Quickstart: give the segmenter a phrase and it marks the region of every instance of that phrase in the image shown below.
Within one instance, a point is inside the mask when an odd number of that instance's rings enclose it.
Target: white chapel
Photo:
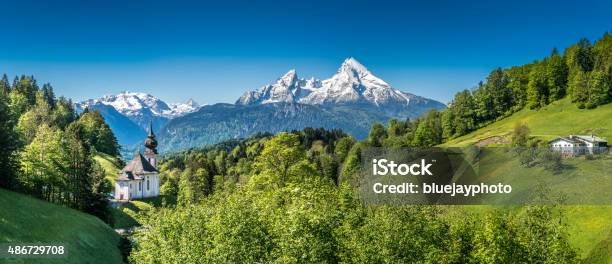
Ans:
[[[157,169],[157,142],[153,132],[152,123],[150,123],[149,128],[148,135],[144,143],[145,147],[144,156],[139,152],[135,154],[132,160],[128,162],[126,166],[121,170],[115,184],[114,198],[117,200],[129,200],[143,198],[154,197],[159,196],[160,184],[159,172]]]

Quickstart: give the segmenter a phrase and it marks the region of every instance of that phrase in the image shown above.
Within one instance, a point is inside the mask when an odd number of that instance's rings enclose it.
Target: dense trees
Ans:
[[[6,81],[6,74],[0,84],[0,85],[3,90],[0,96],[0,187],[7,188],[13,187],[16,183],[14,179],[17,167],[16,156],[16,151],[19,147],[20,144],[14,128],[15,124],[14,120],[11,115],[10,105],[8,103],[8,87],[3,86]]]
[[[530,109],[538,109],[567,96],[580,108],[593,108],[603,104],[609,103],[612,98],[612,37],[611,33],[607,33],[593,45],[587,39],[582,39],[576,44],[566,49],[562,57],[555,48],[549,56],[529,64],[511,67],[507,69],[497,68],[490,72],[485,82],[480,82],[474,89],[461,91],[455,95],[448,108],[437,114],[430,113],[412,124],[416,129],[412,146],[429,146],[439,144],[446,140],[466,134],[489,123],[505,117],[526,107]],[[383,129],[375,128],[371,133],[378,133]],[[441,137],[438,124],[441,123]],[[371,135],[371,140],[378,140]]]
[[[5,74],[0,82],[0,187],[21,191],[51,202],[69,206],[97,216],[106,221],[110,221],[106,196],[110,191],[110,183],[104,177],[104,170],[92,159],[96,151],[115,156],[119,153],[116,139],[98,112],[88,112],[78,116],[75,111],[71,101],[63,97],[57,98],[50,84],[44,84],[40,89],[35,78],[31,76],[23,76],[16,78],[11,86],[8,85],[8,79]]]
[[[386,129],[378,127],[371,135],[377,139],[357,142],[346,136],[330,138],[311,129],[239,141],[234,143],[232,149],[212,148],[176,154],[163,162],[162,169],[166,181],[173,179],[195,181],[207,181],[208,175],[200,170],[220,173],[219,166],[224,166],[225,175],[218,175],[211,192],[206,186],[191,185],[188,195],[200,195],[199,200],[162,208],[149,214],[142,224],[147,227],[136,232],[131,259],[136,263],[234,263],[271,262],[294,263],[505,263],[577,263],[576,251],[568,245],[564,219],[557,208],[545,206],[530,206],[521,211],[493,211],[484,215],[448,212],[453,208],[433,206],[363,206],[348,176],[361,166],[360,155],[364,147],[391,142],[412,142],[408,135],[419,129],[410,127],[411,122],[393,120]],[[343,176],[329,176],[327,170],[318,170],[317,157],[328,157],[339,160],[339,166],[335,173]],[[251,166],[251,170],[234,169],[242,166]],[[226,162],[213,162],[222,157]]]
[[[119,145],[114,135],[109,126],[105,123],[104,119],[100,113],[95,111],[82,114],[76,122],[83,127],[83,138],[89,146],[94,147],[98,151],[114,156],[119,156]]]
[[[611,86],[612,80],[612,61],[611,57],[612,37],[611,33],[607,33],[593,45],[587,39],[582,39],[576,44],[567,49],[564,54],[565,61],[569,69],[569,83],[568,88],[571,99],[581,108],[593,108],[606,103],[612,98],[611,94],[612,90]]]

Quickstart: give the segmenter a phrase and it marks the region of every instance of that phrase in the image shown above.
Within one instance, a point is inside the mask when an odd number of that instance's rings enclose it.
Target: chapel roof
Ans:
[[[121,173],[128,172],[130,172],[137,175],[139,174],[150,173],[154,173],[159,172],[150,162],[146,160],[146,159],[139,151],[134,157],[121,171]]]
[[[135,175],[131,172],[129,171],[124,171],[120,173],[117,179],[117,181],[125,181],[138,179],[138,178],[133,176]]]

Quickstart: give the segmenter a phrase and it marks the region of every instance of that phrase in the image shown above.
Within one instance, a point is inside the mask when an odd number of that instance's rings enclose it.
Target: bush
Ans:
[[[551,171],[555,173],[559,172],[563,167],[561,154],[558,152],[553,151],[547,148],[541,151],[539,156],[540,164],[547,170]]]

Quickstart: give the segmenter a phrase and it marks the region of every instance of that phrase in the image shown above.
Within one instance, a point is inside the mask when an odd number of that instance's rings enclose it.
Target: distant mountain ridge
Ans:
[[[153,122],[154,130],[160,130],[169,120],[195,111],[201,106],[191,98],[186,103],[169,104],[158,98],[152,95],[144,93],[124,91],[116,95],[107,95],[98,99],[90,99],[75,104],[78,112],[88,107],[91,110],[98,110],[105,118],[107,122],[116,135],[121,145],[131,145],[137,143],[143,139],[149,122]]]
[[[297,72],[293,68],[273,84],[264,86],[257,90],[245,92],[236,102],[237,105],[251,105],[277,103],[297,103],[315,105],[354,105],[375,107],[390,115],[418,116],[423,109],[442,108],[446,106],[439,102],[395,89],[387,83],[373,74],[354,58],[347,58],[342,64],[334,76],[325,80],[320,80],[312,78],[307,80],[298,78]]]
[[[276,133],[281,131],[300,130],[306,127],[321,127],[329,129],[341,129],[359,139],[366,137],[372,124],[378,122],[386,122],[392,118],[402,119],[415,118],[432,109],[442,109],[446,107],[443,103],[398,90],[373,74],[354,58],[347,58],[332,77],[324,80],[299,78],[295,70],[290,70],[273,84],[267,85],[255,90],[246,92],[233,104],[220,104],[200,106],[192,100],[179,104],[169,104],[149,94],[133,92],[123,92],[116,95],[108,95],[98,99],[91,99],[76,104],[78,109],[90,108],[101,112],[125,149],[131,149],[143,139],[149,122],[153,122],[154,129],[158,131],[159,149],[163,152],[175,151],[207,144],[212,144],[229,139],[247,137],[260,132]]]
[[[159,150],[165,153],[216,143],[230,139],[245,138],[260,132],[266,132],[275,133],[283,131],[299,130],[308,127],[323,127],[329,129],[335,128],[341,129],[357,138],[363,138],[367,136],[371,125],[379,120],[383,120],[387,117],[374,111],[349,107],[329,107],[317,105],[278,102],[278,103],[251,105],[247,106],[231,104],[216,104],[202,107],[199,111],[177,118],[170,120],[166,126],[158,133],[159,143]]]
[[[197,111],[171,120],[159,133],[160,148],[164,153],[218,142],[229,139],[247,137],[260,132],[276,133],[281,131],[300,130],[306,127],[322,127],[328,129],[341,129],[359,139],[366,138],[372,124],[379,122],[386,122],[391,118],[405,119],[415,118],[432,109],[442,109],[446,107],[443,103],[398,90],[373,74],[354,58],[347,58],[331,78],[324,80],[299,78],[296,71],[292,69],[274,83],[255,90],[245,92],[234,104],[218,104],[202,107]]]

